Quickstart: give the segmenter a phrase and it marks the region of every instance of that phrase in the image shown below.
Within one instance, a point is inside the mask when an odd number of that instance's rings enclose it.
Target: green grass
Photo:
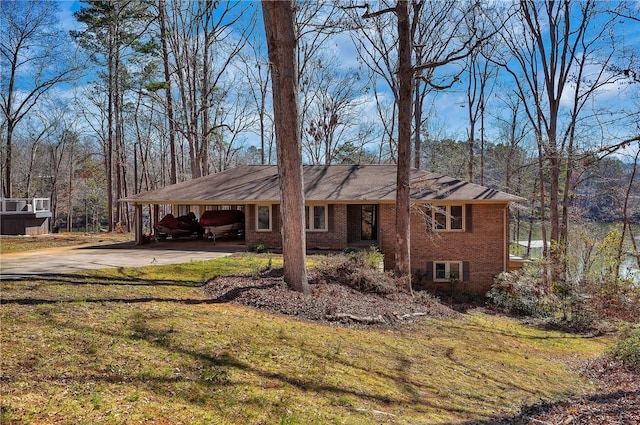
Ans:
[[[125,267],[85,271],[84,276],[101,281],[108,280],[123,283],[159,284],[166,283],[173,285],[200,285],[207,280],[215,276],[243,273],[257,273],[270,265],[272,268],[283,267],[282,255],[264,254],[236,254],[230,257],[223,257],[215,260],[193,261],[188,263],[138,267]],[[308,256],[308,264],[312,266],[318,263],[318,257]]]
[[[456,320],[426,319],[398,330],[350,329],[312,323],[210,300],[199,289],[205,277],[254,270],[271,261],[276,267],[279,256],[247,255],[178,265],[102,270],[38,280],[1,282],[0,331],[1,357],[0,424],[56,423],[61,424],[368,424],[421,424],[456,423],[513,415],[524,405],[561,399],[589,388],[566,363],[602,354],[611,340],[544,331],[504,318],[475,313]]]

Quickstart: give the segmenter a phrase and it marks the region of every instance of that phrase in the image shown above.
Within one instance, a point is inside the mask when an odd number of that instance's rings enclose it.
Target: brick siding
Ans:
[[[435,261],[455,261],[468,262],[469,270],[469,281],[464,283],[464,289],[483,294],[489,289],[495,276],[504,270],[505,260],[508,255],[505,239],[505,204],[474,204],[471,208],[471,229],[464,232],[433,232],[427,228],[425,214],[419,212],[420,207],[415,207],[416,211],[411,214],[411,264],[413,272],[426,273],[427,263]],[[380,248],[385,255],[385,269],[392,269],[395,265],[395,207],[391,205],[383,205],[380,209],[380,225],[381,229]],[[426,286],[435,289],[446,289],[447,283],[430,283]]]
[[[279,204],[272,204],[272,216],[271,231],[256,231],[256,217],[257,205],[247,205],[245,209],[245,241],[248,246],[253,246],[263,244],[272,249],[280,249],[282,244],[280,228],[280,223]]]
[[[495,276],[504,270],[505,262],[508,258],[505,236],[505,216],[506,204],[473,204],[470,211],[472,216],[466,225],[471,225],[471,229],[466,228],[464,232],[434,232],[427,228],[424,207],[414,205],[411,220],[411,263],[413,272],[425,273],[429,262],[438,261],[461,261],[469,264],[469,280],[463,284],[465,289],[483,294],[489,289]],[[348,226],[359,225],[359,221],[354,218],[353,211],[348,215],[348,206],[344,204],[330,204],[328,212],[328,232],[306,232],[307,249],[319,249],[342,250],[352,241],[347,236],[353,237],[353,230],[349,231]],[[395,204],[380,204],[378,208],[378,246],[384,257],[385,270],[392,270],[395,265]],[[256,232],[255,214],[256,210],[255,205],[247,206],[245,229],[247,245],[265,244],[272,249],[281,249],[281,243],[279,211],[278,205],[273,205],[272,214],[272,232]],[[447,283],[438,283],[428,282],[426,289],[446,289]]]
[[[328,204],[328,216],[327,231],[306,231],[306,241],[307,249],[317,249],[340,250],[344,249],[347,245],[347,204]],[[247,206],[248,214],[245,215],[245,238],[248,246],[263,244],[272,249],[281,249],[282,243],[280,228],[280,224],[279,205],[275,204],[272,207],[272,218],[273,222],[271,231],[256,231],[256,205]]]

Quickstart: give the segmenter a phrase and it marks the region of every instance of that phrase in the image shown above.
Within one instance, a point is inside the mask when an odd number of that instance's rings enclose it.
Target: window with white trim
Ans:
[[[431,226],[434,231],[464,231],[465,223],[465,210],[464,205],[431,205]]]
[[[462,280],[463,274],[463,263],[460,261],[435,261],[433,264],[434,282],[449,282],[455,280]]]
[[[328,215],[328,209],[327,205],[310,205],[305,207],[305,226],[306,230],[311,231],[327,231]]]
[[[272,205],[256,205],[256,231],[272,231]]]

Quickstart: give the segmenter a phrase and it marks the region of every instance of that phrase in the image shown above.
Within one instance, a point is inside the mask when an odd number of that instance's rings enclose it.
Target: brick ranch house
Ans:
[[[411,263],[413,271],[424,276],[424,281],[436,288],[448,285],[452,281],[463,281],[466,289],[483,293],[491,286],[494,275],[509,269],[509,203],[524,200],[513,195],[431,172],[411,170]],[[384,255],[385,270],[394,268],[396,173],[396,165],[304,165],[304,179],[307,222],[306,244],[309,250],[342,250],[347,247],[363,247],[375,244]],[[134,204],[136,212],[136,243],[142,242],[142,205],[172,205],[172,210],[181,215],[193,210],[198,217],[206,209],[228,208],[244,210],[245,214],[245,241],[248,246],[263,244],[272,249],[281,248],[278,170],[276,166],[243,166],[128,197],[120,201]]]

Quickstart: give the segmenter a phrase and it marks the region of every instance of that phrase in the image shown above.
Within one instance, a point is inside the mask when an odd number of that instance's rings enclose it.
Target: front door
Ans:
[[[377,205],[373,204],[369,204],[365,205],[361,205],[361,240],[366,241],[373,241],[377,240]]]

